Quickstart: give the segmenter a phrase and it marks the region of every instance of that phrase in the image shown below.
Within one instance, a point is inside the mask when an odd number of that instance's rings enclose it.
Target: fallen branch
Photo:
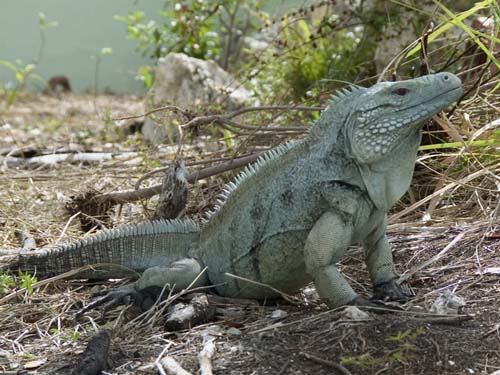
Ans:
[[[200,375],[213,375],[212,364],[212,359],[215,354],[216,350],[215,344],[213,338],[205,343],[203,348],[198,355],[198,358],[200,366]]]
[[[199,294],[194,296],[188,304],[180,303],[176,304],[169,313],[164,325],[165,331],[172,332],[187,329],[207,322],[213,319],[215,312],[215,308],[211,306],[207,297],[206,294]]]
[[[149,198],[160,193],[163,185],[160,184],[147,188],[136,190],[111,193],[97,195],[93,198],[97,204],[107,204],[114,205],[127,203]],[[186,176],[186,180],[191,183],[201,179],[216,175],[223,172],[242,167],[248,164],[255,162],[261,155],[261,152],[243,157],[233,159],[228,162],[206,168],[190,174]]]
[[[29,168],[48,167],[52,167],[59,163],[94,163],[112,160],[115,159],[120,159],[134,157],[139,155],[135,152],[113,153],[107,152],[89,152],[85,153],[60,153],[47,155],[37,156],[29,158],[14,157],[10,156],[0,157],[0,163],[9,168],[20,167]]]
[[[183,125],[185,127],[194,126],[194,124],[209,123],[215,121],[212,119],[208,119],[214,116],[218,118],[223,117],[227,119],[231,119],[245,113],[259,111],[274,111],[279,110],[283,111],[287,110],[310,111],[320,111],[324,109],[323,107],[313,107],[307,106],[293,105],[291,106],[271,106],[249,107],[244,108],[222,115],[198,116],[191,119],[187,124]],[[138,115],[121,117],[117,118],[112,118],[113,121],[116,121],[132,119],[141,118],[157,112],[168,110],[182,113],[187,117],[189,113],[177,106],[168,105],[153,109],[145,113]],[[192,125],[186,126],[192,121]]]

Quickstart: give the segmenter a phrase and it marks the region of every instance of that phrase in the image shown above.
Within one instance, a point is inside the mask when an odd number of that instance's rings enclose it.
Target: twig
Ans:
[[[132,119],[140,118],[145,117],[151,114],[162,111],[166,110],[170,110],[182,113],[183,115],[188,116],[188,113],[182,109],[180,107],[171,105],[167,105],[167,106],[158,107],[140,115],[128,116],[116,118],[112,118],[111,120],[116,121]]]
[[[436,196],[443,194],[447,191],[459,185],[465,184],[475,179],[491,172],[497,172],[498,168],[496,168],[491,171],[482,169],[475,172],[463,178],[459,181],[453,182],[447,185],[424,198],[408,207],[397,213],[393,215],[391,215],[388,222],[391,224],[408,214],[432,199]]]
[[[80,215],[80,212],[77,212],[69,218],[64,227],[58,238],[55,243],[57,244],[63,237],[72,221],[78,216]]]
[[[236,275],[227,272],[224,274],[230,277],[256,285],[267,288],[275,292],[281,296],[284,299],[293,304],[298,304],[297,299],[267,284],[263,283],[240,276]]]
[[[319,111],[323,110],[323,107],[297,106],[285,106],[272,106],[250,107],[243,108],[223,115],[200,116],[193,118],[190,122],[202,122],[207,121],[206,119],[212,116],[220,117],[224,117],[229,119],[240,115],[248,112],[261,111],[284,110],[314,111]],[[117,118],[112,118],[113,121],[125,120],[145,117],[151,114],[162,111],[166,110],[170,110],[174,111],[179,112],[188,117],[189,113],[177,106],[169,105],[153,109],[144,113],[139,115],[119,117]],[[183,127],[188,127],[186,123]],[[209,123],[214,120],[208,120]]]
[[[442,250],[437,254],[425,262],[409,270],[399,277],[398,282],[399,283],[403,282],[407,280],[415,274],[428,266],[443,257],[445,253],[449,251],[457,243],[463,238],[465,234],[470,231],[465,231],[460,233]]]
[[[297,106],[262,106],[260,107],[248,107],[225,114],[220,114],[201,116],[196,117],[181,126],[183,128],[187,128],[207,124],[218,121],[228,123],[228,121],[245,113],[259,111],[284,110],[290,110],[319,111],[323,110],[323,107]],[[244,126],[237,124],[240,127],[246,129],[254,129],[265,130],[265,127],[256,127]],[[280,130],[285,130],[288,128],[284,127]],[[280,127],[276,127],[274,130],[278,129]],[[298,129],[302,131],[302,128]]]
[[[198,355],[198,358],[200,366],[200,371],[201,375],[213,375],[212,364],[212,359],[216,351],[216,347],[213,338],[205,343],[203,348]]]
[[[500,323],[497,323],[494,327],[480,336],[481,338],[485,338],[491,334],[495,332],[497,332],[497,334],[500,330]]]
[[[345,375],[352,375],[350,371],[340,364],[327,360],[321,358],[304,352],[299,352],[299,356],[300,355],[305,358],[312,361],[329,367],[335,370],[339,373]]]

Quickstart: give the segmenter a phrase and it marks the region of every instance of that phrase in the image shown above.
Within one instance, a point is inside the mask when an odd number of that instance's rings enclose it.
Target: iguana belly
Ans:
[[[218,273],[209,277],[213,283],[221,282],[225,285],[216,286],[217,292],[222,295],[233,297],[262,299],[276,298],[280,296],[274,289],[287,293],[293,293],[311,281],[310,277],[306,274],[303,251],[308,230],[297,230],[273,235],[268,237],[258,245],[233,260],[230,265],[229,273],[238,276],[238,278],[226,274],[222,275]],[[265,284],[265,287],[256,283]]]

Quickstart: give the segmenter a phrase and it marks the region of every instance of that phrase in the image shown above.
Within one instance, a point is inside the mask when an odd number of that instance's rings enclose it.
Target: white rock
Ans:
[[[369,314],[368,313],[361,310],[358,307],[354,306],[348,306],[342,311],[342,315],[343,319],[357,321],[370,320],[371,318]]]
[[[449,291],[445,291],[436,299],[431,307],[430,312],[437,314],[443,315],[452,314],[460,314],[462,309],[466,305],[464,299],[454,294]]]
[[[234,327],[232,327],[228,329],[227,328],[226,332],[228,335],[237,336],[241,336],[242,333],[241,330],[238,329]]]
[[[272,312],[270,316],[271,319],[278,320],[286,318],[288,315],[288,313],[287,312],[283,310],[277,309]]]
[[[217,65],[214,61],[197,59],[181,53],[171,53],[159,59],[155,71],[155,80],[146,104],[147,110],[167,105],[173,105],[185,109],[192,109],[192,107],[219,104],[228,110],[233,110],[246,104],[252,104],[250,93],[235,80],[232,76]],[[147,118],[142,128],[142,132],[146,138],[154,143],[161,143],[170,138],[177,138],[178,132],[174,122],[180,123],[177,113],[166,111],[153,114]]]

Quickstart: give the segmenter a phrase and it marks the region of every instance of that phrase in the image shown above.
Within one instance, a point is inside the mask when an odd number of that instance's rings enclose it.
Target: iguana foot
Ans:
[[[128,304],[131,300],[135,299],[139,292],[136,287],[134,283],[107,290],[97,292],[92,295],[92,298],[99,297],[77,312],[76,317],[78,317],[89,311],[101,306],[102,314],[104,315],[106,311],[110,310],[112,308],[122,304]]]
[[[414,296],[410,292],[397,283],[395,279],[390,279],[392,280],[382,283],[378,284],[374,286],[374,292],[372,300],[385,301],[389,301],[406,302]]]
[[[403,311],[404,309],[394,305],[375,300],[370,300],[360,296],[357,297],[346,305],[354,306],[367,309],[372,311],[376,313],[383,313],[393,311]]]

